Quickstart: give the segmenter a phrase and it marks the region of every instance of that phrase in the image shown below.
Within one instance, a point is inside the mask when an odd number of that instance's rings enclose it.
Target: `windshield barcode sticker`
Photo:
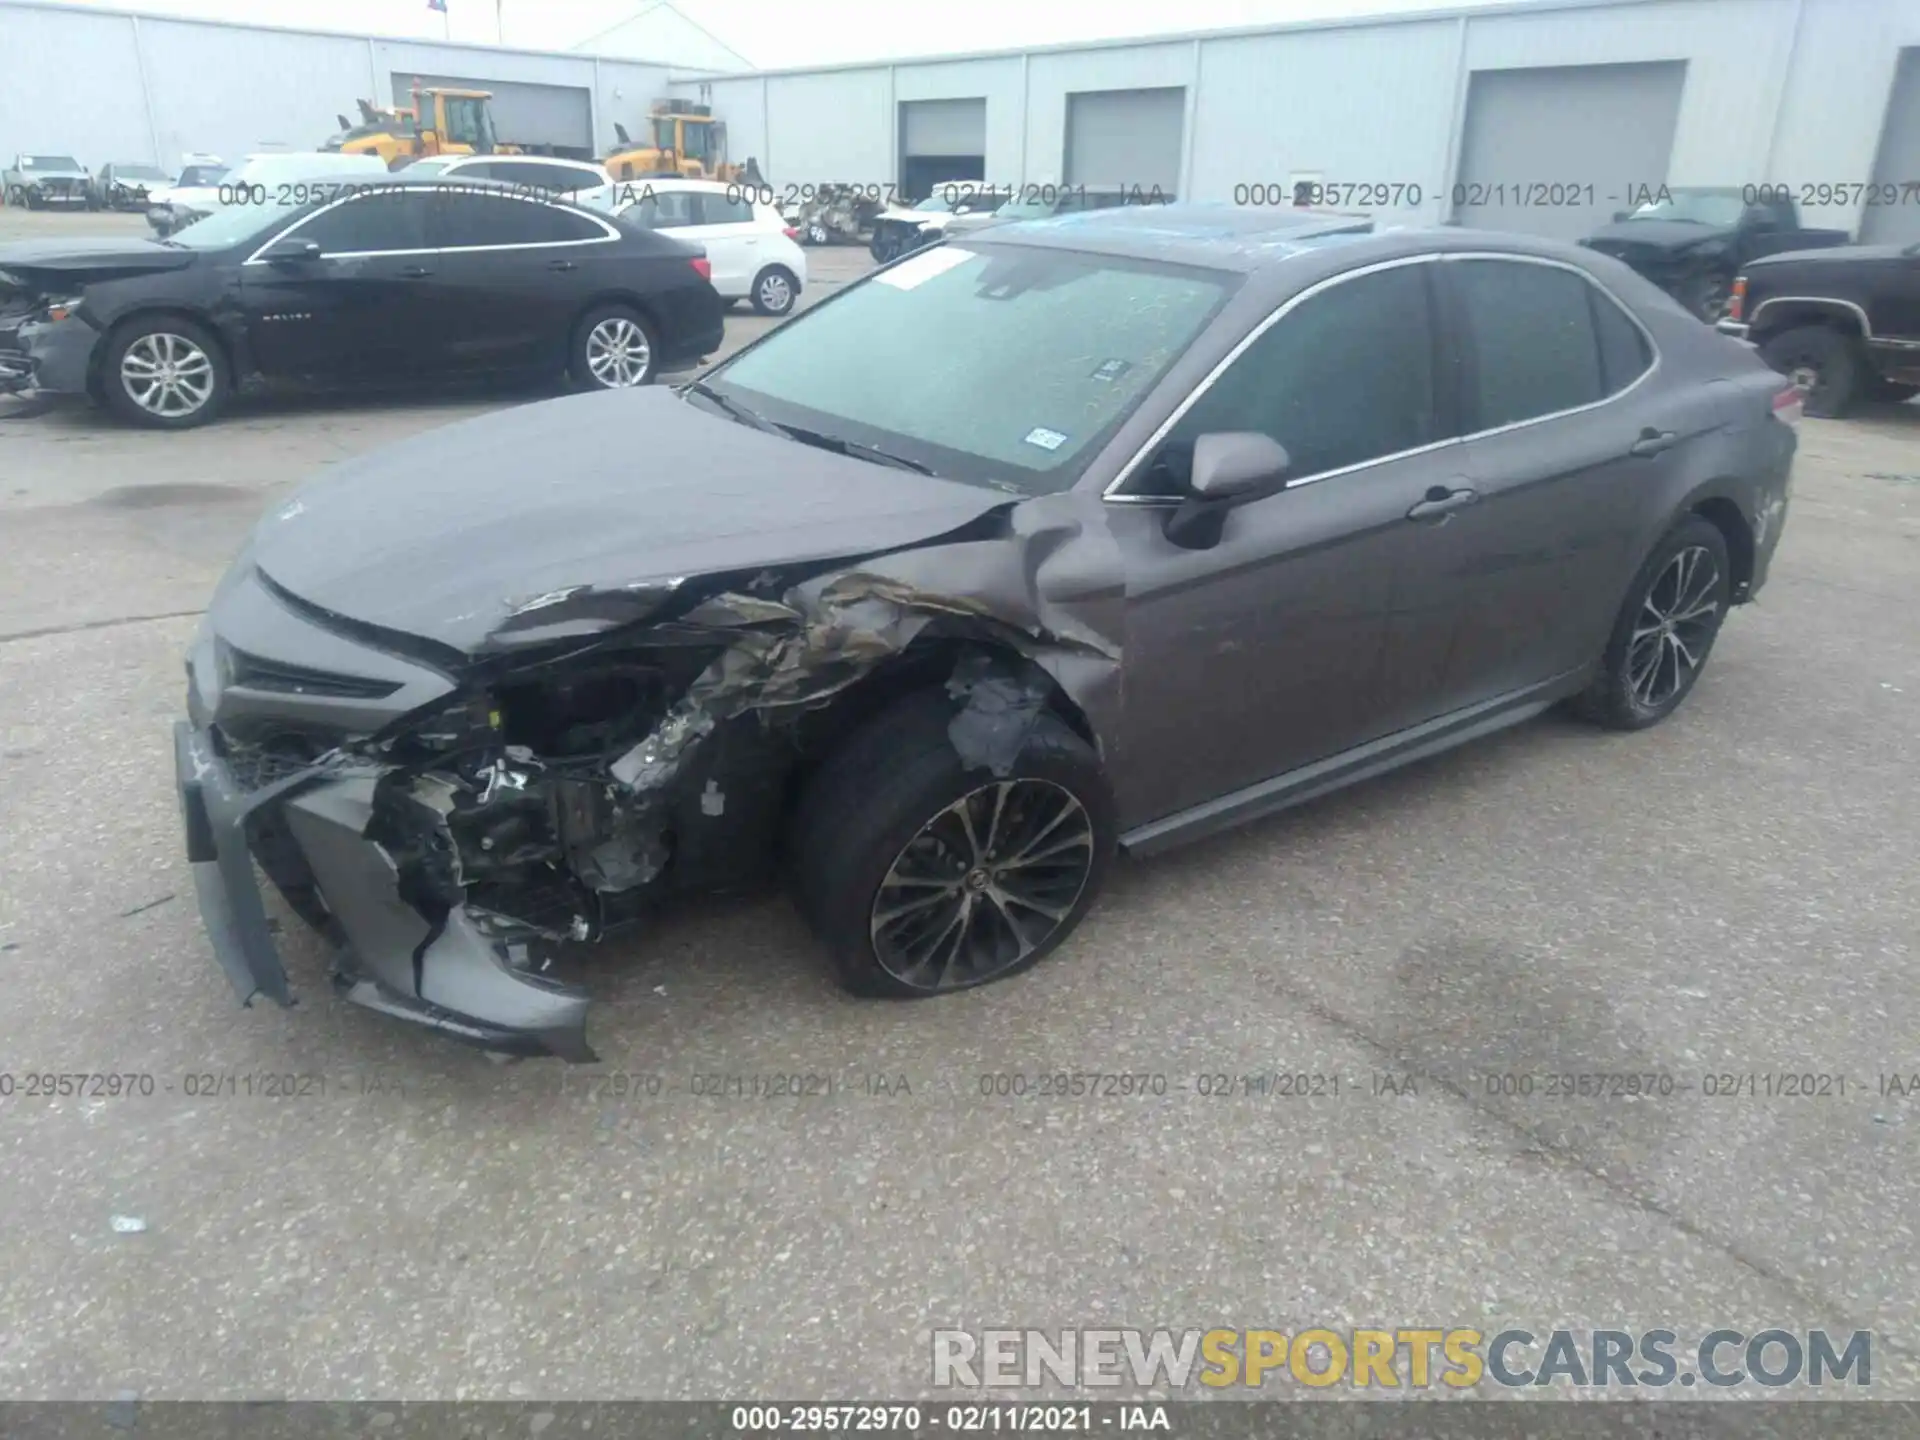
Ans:
[[[1025,443],[1037,446],[1051,452],[1057,450],[1069,437],[1061,432],[1037,426],[1024,437]]]

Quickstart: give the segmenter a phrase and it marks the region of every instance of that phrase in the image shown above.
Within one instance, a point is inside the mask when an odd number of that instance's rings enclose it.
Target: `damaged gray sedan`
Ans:
[[[1696,683],[1726,612],[1759,592],[1784,520],[1798,396],[1746,348],[1707,329],[1621,265],[1586,250],[1455,230],[1376,233],[1351,219],[1174,205],[1020,225],[912,254],[767,335],[691,386],[556,399],[459,423],[339,466],[265,518],[219,588],[188,659],[189,717],[175,732],[188,847],[214,952],[241,996],[291,1001],[257,874],[335,945],[335,982],[348,998],[494,1050],[589,1060],[585,991],[557,977],[555,955],[638,921],[675,893],[736,890],[784,873],[847,985],[863,994],[929,996],[1009,976],[1058,947],[1088,910],[1117,849],[1143,854],[1259,816],[1571,702],[1604,725],[1637,729],[1670,715]]]

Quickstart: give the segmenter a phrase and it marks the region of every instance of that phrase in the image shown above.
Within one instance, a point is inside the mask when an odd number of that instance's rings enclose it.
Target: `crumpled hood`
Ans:
[[[188,249],[164,246],[150,239],[134,237],[85,237],[72,239],[26,241],[0,245],[0,271],[23,276],[53,273],[91,278],[91,273],[132,273],[181,269],[196,262],[197,253]]]
[[[472,653],[488,650],[490,636],[531,601],[578,589],[643,591],[685,577],[857,556],[922,543],[1012,502],[1001,493],[841,456],[735,423],[659,386],[533,403],[460,422],[343,463],[310,483],[260,523],[248,556],[275,584],[328,611]]]
[[[1637,220],[1612,223],[1602,227],[1589,236],[1584,243],[1597,248],[1624,245],[1670,251],[1675,251],[1716,236],[1731,233],[1729,228],[1712,226],[1701,222],[1682,220]]]

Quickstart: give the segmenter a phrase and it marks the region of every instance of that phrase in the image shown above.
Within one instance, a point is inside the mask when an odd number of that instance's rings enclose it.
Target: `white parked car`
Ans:
[[[175,186],[151,196],[146,219],[162,237],[232,204],[294,209],[309,203],[314,184],[367,184],[389,175],[388,167],[378,156],[317,152],[277,152],[250,155],[241,165],[219,178],[216,183],[199,186]]]
[[[404,167],[399,173],[407,177],[440,176],[470,180],[487,180],[519,186],[531,191],[567,197],[608,208],[603,197],[612,194],[615,183],[606,168],[596,163],[546,157],[505,155],[445,155],[422,158]]]
[[[711,283],[724,300],[747,299],[759,314],[779,316],[791,313],[807,282],[807,263],[795,230],[774,206],[752,199],[750,187],[713,181],[658,178],[619,182],[612,211],[630,222],[703,246],[711,269]]]

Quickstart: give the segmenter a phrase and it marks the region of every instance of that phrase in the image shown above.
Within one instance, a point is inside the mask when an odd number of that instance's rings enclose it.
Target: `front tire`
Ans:
[[[1578,713],[1607,728],[1626,731],[1651,728],[1678,709],[1698,680],[1731,603],[1731,572],[1726,540],[1717,527],[1698,515],[1689,515],[1658,543],[1628,589],[1594,681],[1574,703]]]
[[[787,316],[794,309],[799,292],[799,281],[786,267],[776,265],[764,268],[754,279],[750,296],[753,309],[762,316]]]
[[[1803,326],[1783,332],[1762,344],[1760,351],[1762,358],[1775,369],[1790,378],[1801,391],[1804,413],[1815,418],[1837,418],[1845,413],[1859,396],[1864,365],[1856,341],[1850,335],[1822,326]]]
[[[170,315],[137,318],[115,331],[105,347],[98,378],[99,391],[109,409],[125,420],[148,427],[175,430],[191,428],[210,422],[223,410],[232,392],[232,379],[224,351],[208,330],[193,321]]]
[[[955,703],[936,690],[903,701],[862,726],[808,779],[788,837],[799,906],[832,955],[843,986],[860,995],[920,999],[1001,980],[1033,966],[1064,941],[1095,901],[1117,843],[1117,824],[1107,781],[1092,748],[1055,716],[1041,715],[1006,777],[965,766],[947,733]]]
[[[659,370],[659,343],[657,334],[647,318],[627,305],[605,305],[588,312],[575,327],[568,369],[575,383],[583,389],[619,389],[651,384]]]

